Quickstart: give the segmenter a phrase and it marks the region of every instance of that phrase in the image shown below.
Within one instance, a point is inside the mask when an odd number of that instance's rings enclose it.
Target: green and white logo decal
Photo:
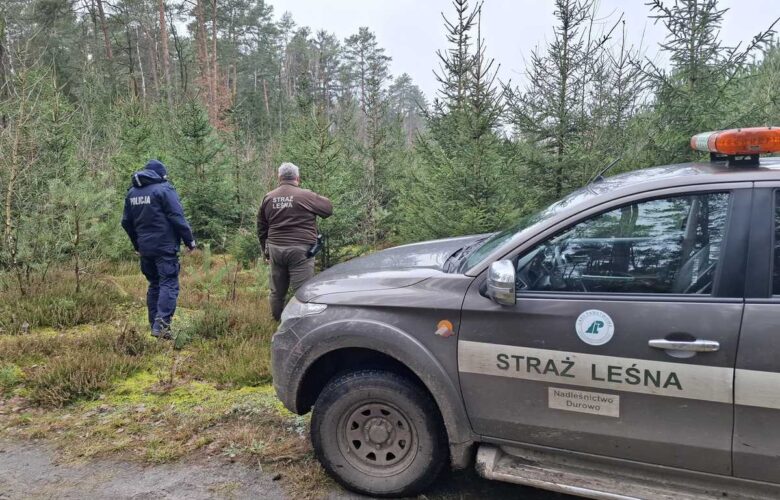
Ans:
[[[603,345],[610,341],[614,333],[614,323],[609,315],[602,311],[593,309],[582,312],[577,319],[575,324],[576,332],[580,339],[587,344],[596,346]]]

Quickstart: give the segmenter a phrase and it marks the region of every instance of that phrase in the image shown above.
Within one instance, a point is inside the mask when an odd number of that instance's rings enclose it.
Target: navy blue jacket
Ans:
[[[184,215],[182,207],[174,187],[154,171],[146,169],[132,175],[132,185],[127,194],[121,223],[136,250],[143,256],[147,257],[177,254],[182,241],[190,248],[195,248],[195,241],[190,227]]]

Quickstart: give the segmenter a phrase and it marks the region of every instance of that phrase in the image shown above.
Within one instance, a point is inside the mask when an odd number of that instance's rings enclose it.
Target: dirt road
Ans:
[[[57,463],[55,451],[43,442],[0,441],[0,499],[41,499],[46,498],[69,499],[181,499],[193,500],[219,498],[224,499],[261,498],[265,500],[287,499],[283,486],[286,477],[275,478],[262,470],[239,463],[232,463],[222,457],[149,466],[113,459],[95,460],[83,463]],[[484,498],[499,499],[562,499],[566,497],[516,486],[482,480],[469,471],[445,476],[425,498],[456,499]],[[340,491],[333,491],[327,496],[332,499],[354,499],[359,497]]]
[[[280,482],[256,469],[221,459],[191,463],[179,463],[149,466],[109,459],[78,464],[57,464],[54,453],[48,446],[38,443],[0,441],[0,499],[56,498],[61,499],[105,498],[126,499],[189,499],[193,500],[215,498],[262,498],[269,500],[285,498]]]

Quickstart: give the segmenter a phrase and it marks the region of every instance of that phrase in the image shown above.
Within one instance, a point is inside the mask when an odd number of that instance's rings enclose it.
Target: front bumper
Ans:
[[[283,330],[279,330],[273,335],[271,345],[271,354],[273,386],[278,398],[288,410],[297,413],[296,408],[294,392],[290,390],[290,381],[292,368],[290,361],[291,355],[299,340],[296,334],[290,327]]]

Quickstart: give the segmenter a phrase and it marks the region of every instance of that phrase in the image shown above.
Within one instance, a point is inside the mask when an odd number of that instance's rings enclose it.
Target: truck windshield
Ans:
[[[491,253],[505,243],[532,227],[545,221],[573,205],[578,204],[599,194],[603,190],[591,185],[576,191],[540,211],[521,218],[516,224],[505,230],[495,234],[488,239],[465,259],[461,266],[460,272],[466,272],[477,265]]]

